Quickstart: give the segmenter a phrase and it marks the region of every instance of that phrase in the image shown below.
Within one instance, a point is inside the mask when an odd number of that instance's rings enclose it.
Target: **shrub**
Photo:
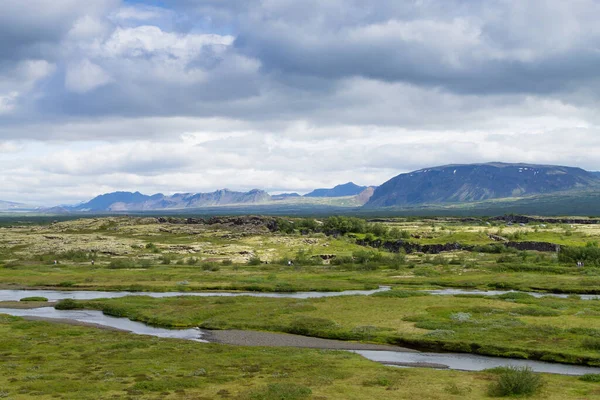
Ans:
[[[600,266],[600,248],[592,245],[587,245],[584,247],[578,247],[562,246],[559,253],[558,257],[559,261],[564,263],[568,263],[572,265],[576,265],[578,261],[582,261],[587,266]]]
[[[164,265],[170,265],[172,261],[172,258],[166,255],[164,255],[160,257],[161,263]]]
[[[290,333],[309,336],[309,335],[313,335],[318,332],[323,332],[335,328],[336,326],[335,322],[327,319],[322,318],[308,317],[299,317],[292,321],[287,330]]]
[[[202,270],[205,271],[211,271],[215,272],[220,270],[220,268],[217,264],[213,263],[206,263],[202,265]]]
[[[470,320],[472,316],[470,313],[458,312],[450,315],[450,319],[457,322],[466,322]]]
[[[68,310],[83,309],[84,307],[83,305],[79,303],[72,299],[62,299],[64,300],[60,300],[55,306],[55,309],[60,310]]]
[[[521,367],[509,366],[497,370],[498,376],[497,381],[491,384],[488,389],[489,395],[494,397],[515,396],[530,396],[536,393],[543,385],[543,381],[541,377],[532,371],[530,367]]]
[[[152,261],[147,259],[143,259],[138,261],[138,264],[140,268],[150,268],[152,265]]]
[[[600,374],[586,374],[579,377],[579,380],[583,381],[588,382],[600,383]]]
[[[248,260],[247,264],[253,266],[259,265],[263,263],[262,262],[261,259],[257,256],[253,256]]]
[[[47,298],[43,297],[37,297],[33,296],[35,297],[29,297],[21,298],[20,301],[25,302],[47,302],[48,300]]]

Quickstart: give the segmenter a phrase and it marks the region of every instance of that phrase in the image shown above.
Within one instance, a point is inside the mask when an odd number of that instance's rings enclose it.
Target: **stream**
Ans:
[[[28,297],[44,297],[52,302],[65,299],[84,300],[91,300],[103,298],[117,298],[129,296],[147,296],[157,298],[162,298],[184,296],[213,297],[235,297],[244,296],[270,298],[290,298],[303,299],[344,296],[361,295],[370,295],[379,292],[390,290],[390,286],[382,286],[377,289],[371,290],[352,290],[336,292],[225,292],[140,292],[118,291],[95,291],[67,290],[63,291],[55,290],[0,290],[0,301],[18,301],[23,298]]]
[[[157,298],[163,298],[183,296],[214,297],[234,297],[243,296],[269,298],[291,298],[302,299],[362,295],[369,295],[380,292],[391,290],[390,286],[381,286],[377,289],[371,290],[352,290],[336,292],[320,292],[316,291],[310,292],[141,292],[119,291],[47,290],[0,290],[0,301],[18,301],[23,298],[33,296],[46,298],[51,302],[67,299],[82,300],[91,300],[103,298],[117,298],[129,296],[147,296]],[[448,289],[428,290],[423,291],[435,295],[473,295],[494,296],[512,293],[523,293],[538,298],[544,297],[567,298],[573,295],[565,294],[544,293],[507,290],[488,290],[490,291],[448,288]],[[582,300],[600,300],[600,295],[576,294]]]
[[[578,296],[582,300],[596,300],[600,299],[600,295],[580,294],[562,294],[548,293],[532,292],[508,290],[507,291],[493,290],[488,291],[463,289],[447,288],[449,289],[431,290],[425,291],[433,295],[474,295],[493,296],[514,293],[521,293],[530,295],[535,298],[550,297],[567,299],[570,296]]]

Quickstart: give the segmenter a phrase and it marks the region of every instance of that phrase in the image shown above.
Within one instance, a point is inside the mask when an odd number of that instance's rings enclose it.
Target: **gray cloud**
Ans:
[[[361,184],[378,184],[397,173],[438,164],[489,161],[522,161],[581,165],[590,169],[600,169],[593,155],[599,148],[600,62],[600,3],[596,0],[469,1],[465,0],[364,1],[360,0],[230,0],[171,0],[163,8],[150,1],[130,3],[126,0],[4,0],[0,21],[0,107],[0,199],[26,200],[25,188],[39,198],[63,201],[86,198],[103,191],[137,189],[149,192],[212,190],[225,186],[240,189],[256,187],[303,191],[353,180]]]

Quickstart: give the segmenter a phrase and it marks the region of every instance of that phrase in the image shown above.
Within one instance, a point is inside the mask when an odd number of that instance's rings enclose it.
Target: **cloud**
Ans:
[[[263,188],[304,191],[354,180],[358,184],[379,184],[398,173],[433,165],[462,162],[517,161],[569,164],[600,170],[593,154],[598,151],[600,72],[600,4],[595,0],[470,1],[462,0],[377,1],[367,4],[361,0],[228,0],[173,0],[168,2],[113,0],[4,0],[0,20],[0,159],[0,199],[25,200],[30,197],[57,202],[83,200],[102,191],[139,189],[147,192],[200,191],[228,187],[238,189]]]
[[[105,85],[113,81],[113,79],[99,66],[86,59],[80,62],[70,65],[69,66],[66,73],[65,84],[67,90],[77,93],[84,93]]]

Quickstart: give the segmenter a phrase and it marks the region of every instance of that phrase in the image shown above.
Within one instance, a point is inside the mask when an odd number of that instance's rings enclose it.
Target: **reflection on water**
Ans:
[[[472,290],[460,289],[456,289],[448,288],[450,289],[432,290],[428,290],[427,292],[434,295],[476,295],[493,296],[506,294],[513,293],[521,293],[530,295],[536,298],[546,297],[563,298],[567,298],[573,295],[565,294],[542,293],[534,292],[515,291],[511,290],[507,291],[492,290],[488,291]],[[580,297],[583,300],[595,300],[600,299],[600,295],[577,294],[576,296]]]
[[[409,353],[386,351],[354,351],[359,354],[371,360],[386,363],[401,363],[414,364],[419,363],[438,364],[447,366],[449,369],[471,371],[480,371],[487,369],[511,365],[518,367],[529,366],[534,372],[539,372],[552,373],[566,375],[581,375],[593,373],[596,374],[600,373],[600,368],[560,364],[528,360],[501,358],[459,353]]]
[[[117,292],[95,291],[80,291],[34,290],[0,290],[0,301],[18,301],[23,298],[35,296],[44,297],[51,301],[56,301],[64,299],[85,300],[90,300],[104,298],[118,298],[128,296],[147,296],[157,298],[184,296],[213,297],[234,297],[243,296],[273,298],[293,298],[302,299],[343,296],[358,295],[368,295],[383,291],[390,290],[390,287],[383,286],[378,289],[372,290],[353,290],[337,292],[301,292],[279,293],[247,292],[131,292],[123,291]]]
[[[175,330],[160,328],[155,328],[139,322],[132,321],[126,318],[118,318],[105,315],[100,311],[82,310],[59,310],[49,307],[29,309],[8,309],[0,308],[0,314],[6,314],[23,317],[29,316],[34,317],[40,317],[54,319],[65,319],[94,324],[123,330],[137,334],[154,336],[164,338],[174,338],[206,342],[202,337],[202,331],[198,329],[193,329]]]

